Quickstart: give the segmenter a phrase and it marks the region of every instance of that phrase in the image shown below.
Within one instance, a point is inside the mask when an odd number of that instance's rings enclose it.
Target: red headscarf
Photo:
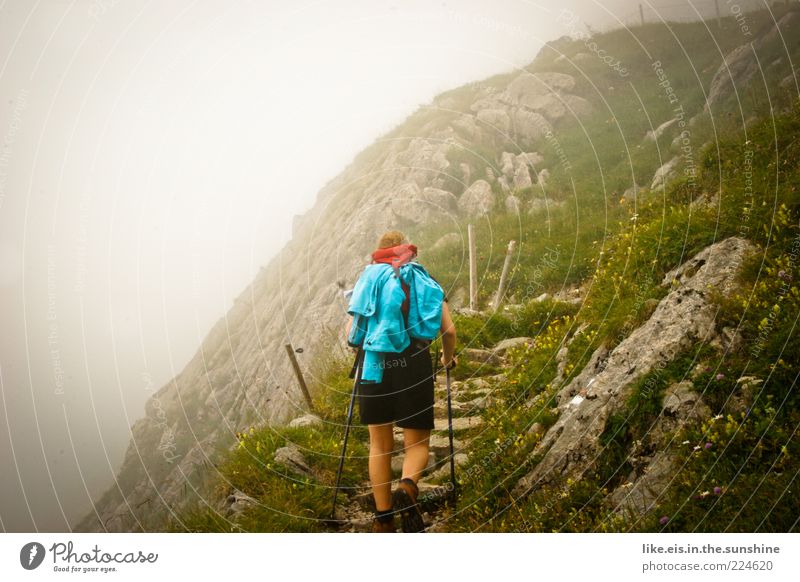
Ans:
[[[405,295],[405,299],[402,304],[401,309],[404,314],[407,314],[410,302],[410,290],[407,284],[400,278],[399,271],[399,267],[406,264],[417,255],[417,247],[412,244],[403,244],[377,250],[372,253],[373,263],[383,263],[390,264],[401,281],[402,288]]]

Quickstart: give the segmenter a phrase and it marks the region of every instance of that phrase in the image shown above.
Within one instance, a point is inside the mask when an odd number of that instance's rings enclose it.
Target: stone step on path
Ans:
[[[446,507],[450,469],[449,459],[450,449],[448,430],[445,374],[441,373],[436,378],[435,427],[430,438],[430,455],[428,468],[417,484],[420,490],[419,501],[427,531],[442,531],[449,511]],[[454,414],[453,423],[454,431],[461,431],[483,426],[484,420],[477,414],[491,404],[494,386],[505,379],[504,373],[495,375],[474,377],[466,381],[451,381],[451,402]],[[347,524],[338,531],[345,532],[371,532],[374,513],[374,499],[369,481],[367,480],[349,496],[344,498],[336,516]],[[468,462],[470,437],[454,438],[454,461],[457,468]],[[394,427],[395,452],[393,456],[393,471],[398,474],[402,467],[403,434],[401,428]],[[431,480],[440,480],[444,485],[434,484]],[[400,520],[396,519],[397,527],[400,532]]]
[[[453,430],[456,431],[471,429],[482,425],[484,421],[480,416],[462,416],[460,417],[453,417],[452,422]],[[446,414],[444,416],[435,418],[434,423],[435,427],[433,432],[447,432],[449,428],[449,423]]]

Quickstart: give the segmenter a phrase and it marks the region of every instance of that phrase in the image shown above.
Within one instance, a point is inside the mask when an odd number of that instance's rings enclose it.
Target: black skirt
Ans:
[[[429,342],[414,340],[406,350],[398,354],[386,353],[382,381],[378,383],[370,382],[360,382],[358,389],[358,397],[361,424],[378,424],[393,423],[402,428],[434,429],[434,386],[433,367],[430,354]]]

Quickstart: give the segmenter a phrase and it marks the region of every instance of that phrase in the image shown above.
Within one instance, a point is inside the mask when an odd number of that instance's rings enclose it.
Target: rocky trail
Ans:
[[[419,501],[427,532],[440,531],[450,510],[448,504],[448,492],[450,481],[450,448],[448,431],[447,393],[445,372],[441,371],[436,375],[435,394],[435,427],[431,434],[428,466],[418,485],[420,492]],[[470,444],[475,437],[476,429],[484,423],[481,413],[491,402],[493,390],[492,386],[506,379],[503,374],[475,375],[464,381],[451,380],[451,404],[453,413],[454,457],[457,478],[460,465],[465,465],[469,458]],[[337,511],[337,518],[346,522],[338,531],[350,533],[371,531],[374,507],[374,500],[368,478],[357,489],[352,491]],[[395,427],[395,450],[392,460],[393,488],[400,477],[403,461],[403,438],[402,429]],[[466,350],[461,359],[467,359],[471,355],[476,362],[487,357],[499,358],[494,350]],[[395,521],[400,532],[400,518]]]
[[[554,480],[569,477],[578,480],[596,459],[601,449],[600,436],[610,416],[621,409],[636,384],[650,372],[662,369],[679,355],[694,346],[706,343],[724,350],[733,349],[740,342],[734,329],[717,329],[715,319],[716,307],[710,299],[710,289],[731,289],[744,258],[756,250],[746,239],[731,237],[708,247],[666,275],[661,284],[670,290],[655,308],[649,318],[612,350],[601,345],[577,375],[569,380],[560,375],[556,379],[558,420],[545,432],[534,453],[542,452],[545,456],[515,485],[514,496],[520,500],[536,487],[546,486]],[[691,380],[694,372],[682,381],[668,386],[661,399],[662,412],[646,436],[646,442],[631,452],[630,460],[635,467],[624,484],[610,493],[607,500],[609,512],[641,516],[651,509],[662,491],[666,489],[672,474],[674,453],[670,433],[676,427],[690,421],[700,421],[711,414]],[[481,364],[490,364],[492,372],[508,367],[507,348],[532,340],[528,338],[508,338],[490,349],[463,349],[460,358],[479,365],[479,371],[466,380],[452,382],[452,397],[455,461],[456,467],[468,464],[471,444],[483,422],[482,411],[492,404],[494,388],[505,381],[505,374],[480,375]],[[446,503],[449,478],[449,453],[446,388],[444,375],[440,372],[436,381],[435,429],[431,437],[429,466],[420,482],[420,503],[427,531],[444,531],[449,510]],[[374,503],[369,484],[366,480],[343,504],[339,518],[349,523],[341,531],[370,531]],[[737,412],[751,401],[753,394],[745,395],[759,380],[747,377],[739,380],[741,394],[733,394]],[[395,428],[395,454],[392,465],[395,479],[399,478],[402,465],[402,432]],[[557,359],[562,366],[571,342],[565,337]]]

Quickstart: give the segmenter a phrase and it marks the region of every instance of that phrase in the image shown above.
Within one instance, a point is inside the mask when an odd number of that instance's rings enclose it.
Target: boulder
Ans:
[[[289,444],[276,450],[274,456],[275,462],[284,466],[292,473],[299,477],[307,478],[313,478],[313,472],[309,466],[298,446],[290,442]]]
[[[392,198],[390,206],[393,213],[396,217],[409,221],[415,224],[423,224],[447,218],[457,206],[457,198],[450,192],[437,188],[427,187],[421,191],[415,182],[411,182],[400,188],[396,196]]]
[[[660,167],[654,174],[650,187],[650,191],[666,186],[667,183],[675,177],[677,173],[676,169],[680,161],[680,157],[676,157],[671,160]]]
[[[657,141],[667,130],[678,122],[678,118],[673,118],[663,123],[653,130],[648,130],[645,136],[645,141]]]
[[[538,95],[525,99],[522,103],[530,110],[540,114],[552,122],[558,121],[565,115],[566,111],[562,98],[554,94]]]
[[[642,474],[637,478],[634,473],[628,477],[628,483],[615,489],[609,497],[608,502],[614,506],[614,512],[625,516],[633,521],[642,516],[655,507],[657,501],[661,494],[671,482],[675,474],[675,468],[674,455],[664,451],[657,451],[651,458],[647,458],[643,464]]]
[[[503,109],[481,109],[477,114],[477,120],[495,130],[500,132],[505,135],[509,133],[511,126],[511,122],[507,111]]]
[[[230,516],[234,516],[241,513],[251,506],[258,504],[257,500],[245,494],[241,491],[234,488],[230,494],[225,498],[225,511]]]
[[[474,116],[467,114],[465,114],[451,122],[452,125],[457,132],[470,140],[473,140],[480,136],[481,130],[476,121]]]
[[[530,165],[531,169],[535,171],[535,167],[540,164],[543,163],[544,159],[540,153],[536,152],[529,152],[525,153],[521,153],[516,156],[516,164],[525,164]]]
[[[450,475],[450,467],[449,460],[447,460],[428,477],[431,479],[447,479]],[[469,460],[467,453],[456,453],[453,458],[455,467],[459,467],[465,465]]]
[[[509,338],[501,341],[494,346],[493,350],[497,355],[503,356],[511,349],[524,345],[528,345],[533,342],[533,338],[527,337],[517,337],[515,338]]]
[[[462,243],[462,236],[455,232],[451,232],[440,237],[434,244],[431,248],[433,250],[437,250],[446,247],[458,245]]]
[[[545,168],[540,171],[537,177],[537,184],[541,187],[546,186],[550,176],[550,171]]]
[[[508,86],[506,91],[510,99],[517,104],[523,104],[525,101],[530,100],[542,95],[547,95],[553,93],[560,93],[571,92],[575,86],[575,80],[571,75],[560,73],[531,73],[525,72],[513,80]]]
[[[461,416],[452,419],[453,431],[467,430],[481,426],[484,422],[482,417],[478,416]],[[445,417],[435,419],[435,426],[434,430],[438,432],[443,432],[447,433],[449,430],[449,426],[448,419]]]
[[[475,348],[465,348],[460,352],[460,356],[467,360],[477,363],[493,365],[499,365],[503,362],[501,358],[498,354],[491,350]]]
[[[505,176],[500,176],[497,181],[501,188],[501,190],[505,193],[510,193],[511,189]]]
[[[529,188],[532,184],[531,176],[528,167],[527,163],[517,163],[514,173],[513,183],[514,189],[520,189]]]
[[[755,247],[746,239],[731,237],[708,247],[664,278],[671,290],[660,302],[650,318],[614,348],[602,366],[596,365],[601,356],[596,352],[589,364],[558,395],[559,418],[532,452],[533,456],[543,454],[539,463],[517,483],[513,493],[518,497],[545,483],[569,477],[578,478],[594,461],[602,448],[599,439],[611,415],[622,410],[634,386],[652,371],[663,368],[680,354],[702,342],[708,341],[716,335],[715,321],[716,308],[711,299],[712,290],[719,289],[725,290],[735,285],[737,273],[745,258],[755,251]]]
[[[521,202],[518,197],[513,195],[508,195],[505,200],[505,208],[506,212],[513,214],[519,214],[521,207]]]
[[[311,427],[322,426],[323,422],[321,418],[314,414],[306,414],[290,421],[288,426],[291,428],[296,428]]]
[[[545,117],[538,113],[522,108],[517,108],[513,114],[514,128],[518,137],[522,137],[531,140],[538,140],[544,137],[548,132],[552,131],[552,127]]]
[[[747,43],[736,48],[725,56],[722,63],[717,70],[711,82],[704,110],[709,111],[711,107],[722,101],[732,94],[735,87],[745,87],[759,70],[758,64],[753,54],[753,44]]]
[[[674,453],[670,448],[670,440],[675,430],[689,423],[699,423],[709,418],[712,412],[694,389],[691,381],[682,381],[667,388],[662,399],[662,414],[648,432],[644,443],[637,441],[631,454],[631,463],[635,469],[628,477],[628,483],[614,490],[607,501],[614,506],[613,511],[631,518],[638,519],[654,508],[657,501],[670,484],[674,476]]]
[[[485,214],[491,211],[495,202],[495,196],[489,183],[484,180],[477,180],[462,194],[458,201],[458,206],[461,211],[468,216],[473,217],[477,217]]]
[[[502,152],[500,160],[500,165],[503,176],[509,180],[513,179],[516,163],[516,158],[513,153],[507,152]]]

